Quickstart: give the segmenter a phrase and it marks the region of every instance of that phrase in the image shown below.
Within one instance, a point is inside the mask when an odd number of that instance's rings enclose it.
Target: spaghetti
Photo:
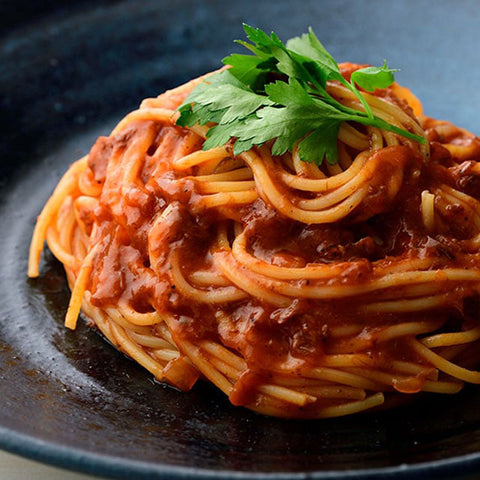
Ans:
[[[321,418],[351,414],[383,404],[387,395],[423,392],[457,393],[465,382],[480,384],[479,343],[478,295],[480,287],[480,139],[452,124],[423,117],[420,104],[408,90],[396,85],[364,95],[374,115],[428,140],[425,145],[378,128],[342,123],[338,137],[339,163],[319,166],[302,162],[296,149],[281,156],[272,156],[270,143],[233,156],[232,142],[203,152],[202,147],[209,125],[182,128],[175,124],[176,109],[201,78],[156,97],[144,100],[139,109],[125,116],[108,137],[100,137],[87,156],[72,164],[39,215],[31,244],[29,276],[37,278],[44,239],[65,268],[72,294],[65,325],[74,330],[80,310],[112,344],[143,366],[159,380],[188,391],[200,377],[208,380],[228,395],[231,402],[271,416]],[[347,107],[362,109],[357,97],[337,82],[328,83],[328,93]],[[347,76],[358,67],[344,63],[342,73]]]

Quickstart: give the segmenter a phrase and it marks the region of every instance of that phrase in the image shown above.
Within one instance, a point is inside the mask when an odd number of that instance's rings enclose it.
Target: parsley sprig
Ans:
[[[285,46],[275,33],[268,34],[245,24],[244,29],[250,43],[243,41],[236,41],[251,51],[254,55],[232,54],[222,61],[231,68],[210,76],[193,90],[179,108],[180,115],[176,124],[184,126],[215,124],[208,130],[204,150],[223,145],[234,137],[234,154],[237,155],[253,147],[274,139],[272,155],[280,155],[292,150],[297,143],[300,158],[306,162],[322,163],[324,156],[331,165],[338,161],[337,140],[340,125],[344,122],[355,122],[380,128],[425,144],[424,138],[389,123],[373,114],[370,107],[358,87],[370,92],[378,88],[386,88],[394,82],[394,70],[388,68],[385,61],[383,66],[362,68],[352,73],[350,83],[341,74],[338,64],[317,38],[311,28],[307,34],[290,39]],[[356,95],[365,111],[359,111],[343,105],[327,92],[327,81],[337,81]]]

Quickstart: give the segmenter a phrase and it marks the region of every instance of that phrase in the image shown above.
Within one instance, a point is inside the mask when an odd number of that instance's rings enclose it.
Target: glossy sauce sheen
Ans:
[[[174,251],[179,256],[183,277],[188,278],[192,272],[212,269],[211,251],[215,249],[218,223],[236,221],[245,227],[249,252],[273,265],[289,267],[346,262],[343,272],[328,284],[359,285],[373,277],[372,262],[381,261],[387,266],[390,259],[438,257],[436,268],[456,267],[463,268],[479,267],[477,257],[458,256],[459,252],[468,253],[464,240],[472,236],[472,220],[459,203],[453,207],[443,235],[429,236],[425,231],[420,212],[421,192],[443,182],[479,198],[477,176],[468,176],[469,162],[453,168],[451,153],[444,148],[436,130],[425,125],[432,153],[427,169],[421,159],[407,146],[390,146],[373,153],[368,164],[375,176],[363,206],[336,224],[307,225],[285,217],[261,199],[243,207],[230,207],[217,211],[207,209],[202,205],[196,180],[171,170],[170,159],[180,157],[201,148],[202,140],[184,142],[191,132],[172,125],[162,125],[141,120],[116,136],[99,138],[89,155],[87,175],[92,183],[102,187],[100,202],[88,224],[98,224],[97,239],[102,245],[102,254],[96,257],[89,287],[94,305],[102,308],[124,303],[141,312],[157,311],[167,313],[175,320],[168,325],[175,338],[186,338],[195,343],[202,339],[219,341],[244,357],[249,368],[236,384],[230,398],[233,404],[249,404],[252,386],[264,380],[265,371],[288,365],[291,372],[301,374],[304,369],[318,363],[324,355],[348,350],[348,336],[340,343],[331,341],[330,330],[336,327],[355,325],[362,329],[363,350],[380,365],[388,364],[391,358],[423,363],[400,339],[390,342],[383,349],[375,349],[376,335],[385,326],[411,320],[411,314],[359,314],[359,298],[353,297],[346,302],[297,299],[285,308],[279,308],[255,298],[249,298],[225,305],[197,303],[179,294],[170,276],[170,256]],[[451,307],[416,314],[416,319],[437,322],[439,327],[448,323],[475,322],[476,293],[463,284],[448,292]],[[126,168],[115,168],[130,147],[141,155],[140,167],[126,189],[122,186]],[[471,147],[471,157],[480,158],[480,144],[456,129],[453,142]],[[410,393],[421,389],[424,378],[420,377],[393,386],[396,390]],[[154,222],[168,204],[169,208],[163,222]],[[152,157],[154,153],[158,159],[158,145],[162,148],[162,163]],[[298,280],[298,285],[309,286],[309,280]],[[395,183],[400,173],[402,183]]]

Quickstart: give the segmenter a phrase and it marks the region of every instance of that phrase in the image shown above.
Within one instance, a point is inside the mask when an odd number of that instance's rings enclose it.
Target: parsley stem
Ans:
[[[424,145],[426,144],[426,139],[422,136],[417,135],[406,130],[391,124],[385,121],[379,117],[374,116],[373,120],[366,117],[353,118],[349,120],[366,125],[374,126],[384,130],[390,131],[399,135],[416,141]]]
[[[326,96],[321,96],[317,94],[311,93],[311,95],[321,101],[327,103],[338,110],[344,113],[351,115],[355,115],[362,116],[368,119],[367,113],[360,110],[353,109],[342,104],[337,100],[326,92]],[[370,120],[373,120],[373,114]]]
[[[373,120],[374,116],[370,107],[368,103],[360,91],[358,90],[353,82],[347,83],[349,82],[345,81],[345,86],[355,93],[355,94],[360,101],[365,110],[366,113],[368,117],[369,118]]]
[[[386,66],[361,68],[352,73],[350,80],[345,79],[338,64],[323,46],[311,29],[307,34],[289,40],[285,46],[273,32],[269,35],[259,29],[244,25],[249,42],[238,41],[254,55],[233,54],[222,61],[230,68],[210,76],[208,82],[197,85],[179,108],[180,115],[177,124],[184,126],[215,124],[208,132],[204,148],[223,145],[231,139],[236,139],[233,153],[237,154],[273,139],[272,154],[279,155],[291,151],[298,142],[300,157],[303,161],[321,164],[324,158],[332,164],[338,160],[337,144],[339,127],[344,122],[353,122],[382,129],[424,144],[425,138],[390,123],[375,115],[363,91],[370,92],[388,87],[394,82],[393,71]],[[353,108],[340,102],[327,91],[328,81],[336,81],[349,92],[348,99],[354,101]]]

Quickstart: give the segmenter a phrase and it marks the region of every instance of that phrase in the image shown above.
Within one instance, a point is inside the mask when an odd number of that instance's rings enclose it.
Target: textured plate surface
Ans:
[[[275,31],[284,39],[306,31],[309,24],[337,59],[379,64],[386,57],[390,66],[403,69],[396,77],[422,98],[427,113],[480,133],[479,94],[480,58],[477,35],[478,2],[414,1],[396,2],[368,1],[238,2],[228,7],[226,1],[71,1],[30,2],[0,2],[1,65],[0,86],[0,445],[4,449],[63,467],[118,478],[336,478],[473,478],[480,469],[480,388],[471,387],[453,397],[423,397],[414,404],[390,411],[324,421],[290,421],[266,418],[229,405],[227,400],[209,385],[198,385],[188,395],[151,381],[151,376],[119,353],[81,323],[74,333],[61,326],[69,296],[61,266],[48,253],[43,257],[40,280],[26,279],[27,250],[36,215],[69,163],[87,152],[97,135],[107,134],[115,122],[142,100],[216,67],[232,49],[232,39],[242,38],[241,21]]]

